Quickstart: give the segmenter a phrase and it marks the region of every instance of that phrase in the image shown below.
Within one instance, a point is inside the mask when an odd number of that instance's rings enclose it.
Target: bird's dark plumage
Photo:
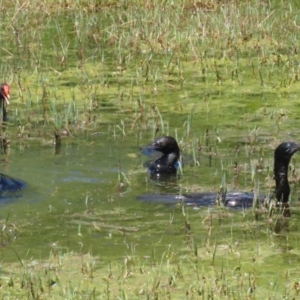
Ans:
[[[283,142],[274,150],[274,168],[275,188],[274,197],[278,205],[282,204],[284,208],[288,208],[288,204],[290,192],[290,188],[288,180],[288,169],[290,160],[293,154],[299,150],[300,146],[294,142]],[[219,197],[217,193],[209,193],[189,194],[177,196],[178,195],[165,195],[163,194],[138,196],[139,200],[152,202],[173,203],[180,201],[190,205],[203,206],[210,206],[215,204],[217,198]],[[221,196],[224,206],[232,208],[243,208],[252,207],[254,199],[254,193],[236,192],[229,192],[223,197]],[[168,147],[163,144],[169,141],[174,145],[174,139],[169,137],[164,137],[161,145],[154,148],[158,149],[159,148],[168,149]],[[168,156],[164,156],[153,163],[156,167],[160,161],[163,157],[165,162]],[[258,196],[258,201],[263,201],[266,197]],[[163,153],[169,153],[166,149]],[[177,152],[179,157],[179,147]],[[157,144],[156,140],[153,145]],[[289,215],[289,211],[288,213],[285,215]],[[177,142],[176,144],[178,148]]]
[[[293,142],[286,142],[281,144],[275,149],[274,156],[274,175],[276,187],[275,190],[275,197],[277,202],[282,203],[287,203],[289,199],[290,192],[290,188],[288,180],[288,169],[290,160],[293,154],[299,150],[299,145]]]
[[[6,109],[6,105],[10,104],[9,103],[10,93],[10,86],[6,83],[2,83],[0,86],[0,104],[2,108],[2,119],[4,122],[8,121]]]
[[[180,152],[179,147],[176,140],[172,137],[168,136],[166,136],[155,139],[151,145],[141,148],[141,150],[146,151],[158,151],[163,154],[160,158],[150,163],[149,168],[149,172],[153,174],[169,174],[176,173],[178,167],[178,163],[180,156]]]
[[[12,178],[12,177],[0,173],[0,194],[6,192],[15,192],[22,189],[26,187],[26,183],[21,180]]]
[[[6,107],[4,106],[9,105],[10,93],[10,89],[11,89],[9,85],[5,83],[4,83],[0,85],[0,102],[2,109],[2,118],[4,122],[8,121],[7,113],[6,108]]]

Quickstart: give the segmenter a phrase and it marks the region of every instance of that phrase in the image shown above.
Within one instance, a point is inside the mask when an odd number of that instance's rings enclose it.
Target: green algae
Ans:
[[[291,2],[249,1],[244,2],[186,1],[138,1],[132,4],[127,1],[32,1],[23,3],[2,1],[1,36],[1,79],[12,84],[12,100],[9,108],[10,122],[3,134],[11,140],[11,150],[5,157],[3,172],[22,178],[30,184],[23,198],[2,207],[2,258],[3,264],[2,291],[7,299],[23,296],[31,299],[113,299],[117,298],[228,299],[277,299],[297,297],[299,288],[298,254],[298,178],[297,155],[291,163],[292,197],[292,218],[286,222],[278,212],[271,219],[267,211],[228,212],[221,209],[169,207],[138,202],[136,196],[143,193],[217,191],[224,182],[228,189],[251,191],[257,189],[268,196],[272,190],[273,149],[283,140],[298,139],[298,95],[299,76],[298,31],[299,15],[297,5]],[[185,162],[182,176],[177,181],[163,184],[150,181],[143,165],[144,159],[138,153],[139,146],[149,143],[155,135],[174,135],[180,143]],[[53,146],[53,130],[62,133],[62,147],[58,153]]]

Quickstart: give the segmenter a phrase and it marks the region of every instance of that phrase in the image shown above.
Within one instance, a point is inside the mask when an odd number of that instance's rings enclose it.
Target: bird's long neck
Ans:
[[[171,152],[173,153],[165,154],[157,160],[160,161],[162,163],[163,163],[171,167],[176,163],[179,158],[179,154],[175,152]]]
[[[178,161],[179,157],[179,153],[175,152],[169,153],[170,154],[165,154],[154,162],[152,162],[149,169],[153,171],[155,172],[153,173],[172,173],[176,172],[177,168],[176,167],[176,162]]]
[[[2,119],[4,122],[7,121],[7,114],[4,102],[3,98],[1,102],[2,115]]]
[[[275,193],[276,200],[279,202],[286,203],[289,201],[290,189],[289,183],[288,180],[288,163],[284,162],[276,162],[275,160],[274,169],[274,175],[276,184]]]
[[[6,122],[7,120],[7,113],[5,107],[4,106],[4,102],[3,104],[3,113],[2,111],[3,121]]]
[[[166,157],[169,165],[174,165],[179,158],[179,153],[175,152],[171,152],[173,153],[168,154]]]

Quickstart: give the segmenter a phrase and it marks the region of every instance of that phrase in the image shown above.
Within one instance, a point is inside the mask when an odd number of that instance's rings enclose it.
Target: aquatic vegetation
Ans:
[[[3,264],[2,289],[7,299],[23,296],[29,298],[109,299],[114,298],[211,298],[287,298],[297,297],[299,290],[297,267],[298,258],[299,180],[297,154],[290,162],[292,217],[287,220],[278,210],[271,217],[268,211],[253,210],[231,213],[222,208],[216,210],[187,208],[183,206],[168,208],[159,204],[152,207],[136,202],[136,196],[145,192],[170,192],[187,193],[237,189],[269,195],[273,189],[273,150],[281,141],[298,140],[299,107],[298,100],[299,70],[299,7],[296,1],[159,1],[69,0],[13,1],[1,0],[1,80],[11,85],[12,102],[8,109],[9,120],[0,135],[7,147],[2,151],[1,166],[29,183],[28,195],[0,206],[3,216],[9,215],[2,227],[2,258]],[[160,183],[150,179],[137,152],[137,147],[166,134],[173,136],[179,141],[183,159],[182,176],[174,181]]]

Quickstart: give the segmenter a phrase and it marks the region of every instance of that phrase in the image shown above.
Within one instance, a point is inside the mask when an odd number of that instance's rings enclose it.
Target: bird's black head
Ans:
[[[280,161],[284,163],[288,164],[293,154],[299,150],[300,146],[300,145],[294,142],[283,142],[285,143],[281,143],[275,150],[275,161]]]
[[[169,154],[173,152],[177,152],[179,156],[179,147],[176,140],[173,137],[167,136],[163,137],[162,137],[155,139],[151,146],[150,146],[153,150],[162,152],[164,154]]]

